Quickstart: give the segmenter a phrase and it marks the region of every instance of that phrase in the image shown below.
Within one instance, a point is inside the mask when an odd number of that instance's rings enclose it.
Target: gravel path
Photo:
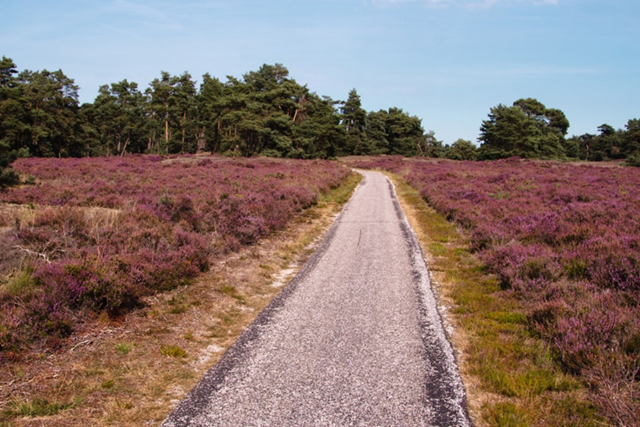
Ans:
[[[242,335],[221,360],[189,394],[164,423],[164,427],[177,426],[469,426],[464,392],[450,345],[446,338],[430,287],[428,272],[416,239],[398,205],[392,184],[381,173],[363,172],[365,178],[315,254],[296,277]]]

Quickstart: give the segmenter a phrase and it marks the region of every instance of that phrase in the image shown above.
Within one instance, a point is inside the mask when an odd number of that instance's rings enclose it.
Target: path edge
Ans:
[[[473,423],[470,417],[465,387],[460,374],[454,348],[444,327],[444,318],[432,287],[433,278],[426,261],[423,250],[416,233],[410,224],[399,202],[395,186],[392,180],[383,173],[388,183],[395,210],[401,226],[406,242],[409,247],[412,266],[413,279],[419,301],[421,333],[426,353],[427,348],[431,348],[435,337],[438,349],[445,362],[442,368],[453,382],[448,384],[425,384],[425,389],[429,406],[436,407],[444,411],[441,416],[436,416],[431,421],[433,425],[447,427],[453,425],[460,427],[472,427]],[[446,386],[449,400],[438,395]]]
[[[188,426],[191,420],[200,413],[197,410],[207,405],[209,395],[214,391],[220,389],[229,373],[234,367],[248,356],[248,350],[251,344],[261,336],[261,331],[266,324],[270,323],[299,285],[315,268],[328,249],[334,237],[345,211],[349,208],[355,195],[362,186],[366,185],[366,177],[363,173],[363,178],[354,190],[349,200],[343,207],[326,233],[322,241],[318,247],[296,275],[256,317],[222,356],[218,362],[205,373],[201,379],[178,404],[161,425],[161,427],[179,427]]]

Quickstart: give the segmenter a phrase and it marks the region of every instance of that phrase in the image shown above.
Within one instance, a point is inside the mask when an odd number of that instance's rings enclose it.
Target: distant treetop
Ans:
[[[318,95],[289,77],[289,70],[281,64],[263,65],[256,71],[246,72],[240,80],[229,75],[225,83],[205,73],[199,88],[189,72],[174,76],[164,71],[142,92],[136,82],[122,81],[101,86],[94,102],[78,105],[78,86],[61,71],[18,71],[12,59],[4,57],[0,63],[0,142],[4,152],[0,165],[9,163],[17,156],[105,156],[132,153],[191,153],[206,151],[239,156],[267,156],[301,158],[329,158],[342,155],[371,154],[434,155],[438,143],[432,132],[425,134],[419,119],[396,108],[370,113],[361,108],[360,98],[355,89],[350,92],[346,102],[335,101],[328,97]]]

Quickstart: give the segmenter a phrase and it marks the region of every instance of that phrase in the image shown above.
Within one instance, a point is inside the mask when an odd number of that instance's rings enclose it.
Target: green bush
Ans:
[[[625,164],[628,166],[636,167],[640,167],[640,152],[636,152],[636,153],[628,157]]]

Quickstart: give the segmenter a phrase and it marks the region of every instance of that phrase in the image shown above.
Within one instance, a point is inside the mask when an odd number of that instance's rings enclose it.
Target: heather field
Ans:
[[[18,160],[13,166],[28,184],[0,193],[0,359],[14,357],[30,345],[54,345],[73,332],[76,324],[103,315],[116,317],[140,305],[144,297],[189,283],[210,266],[216,255],[234,251],[286,226],[296,213],[316,203],[320,195],[341,184],[349,173],[347,168],[325,161],[284,161],[265,159],[236,159],[189,156],[134,156],[122,158],[45,159],[35,158]]]
[[[592,389],[594,402],[615,424],[637,426],[639,409],[640,351],[640,175],[635,168],[578,165],[510,159],[492,162],[419,161],[388,157],[352,162],[356,167],[384,169],[399,174],[412,186],[418,189],[422,198],[440,213],[456,223],[470,236],[471,250],[479,256],[489,271],[497,275],[503,292],[520,300],[525,309],[530,332],[546,341],[565,370],[582,379]]]

